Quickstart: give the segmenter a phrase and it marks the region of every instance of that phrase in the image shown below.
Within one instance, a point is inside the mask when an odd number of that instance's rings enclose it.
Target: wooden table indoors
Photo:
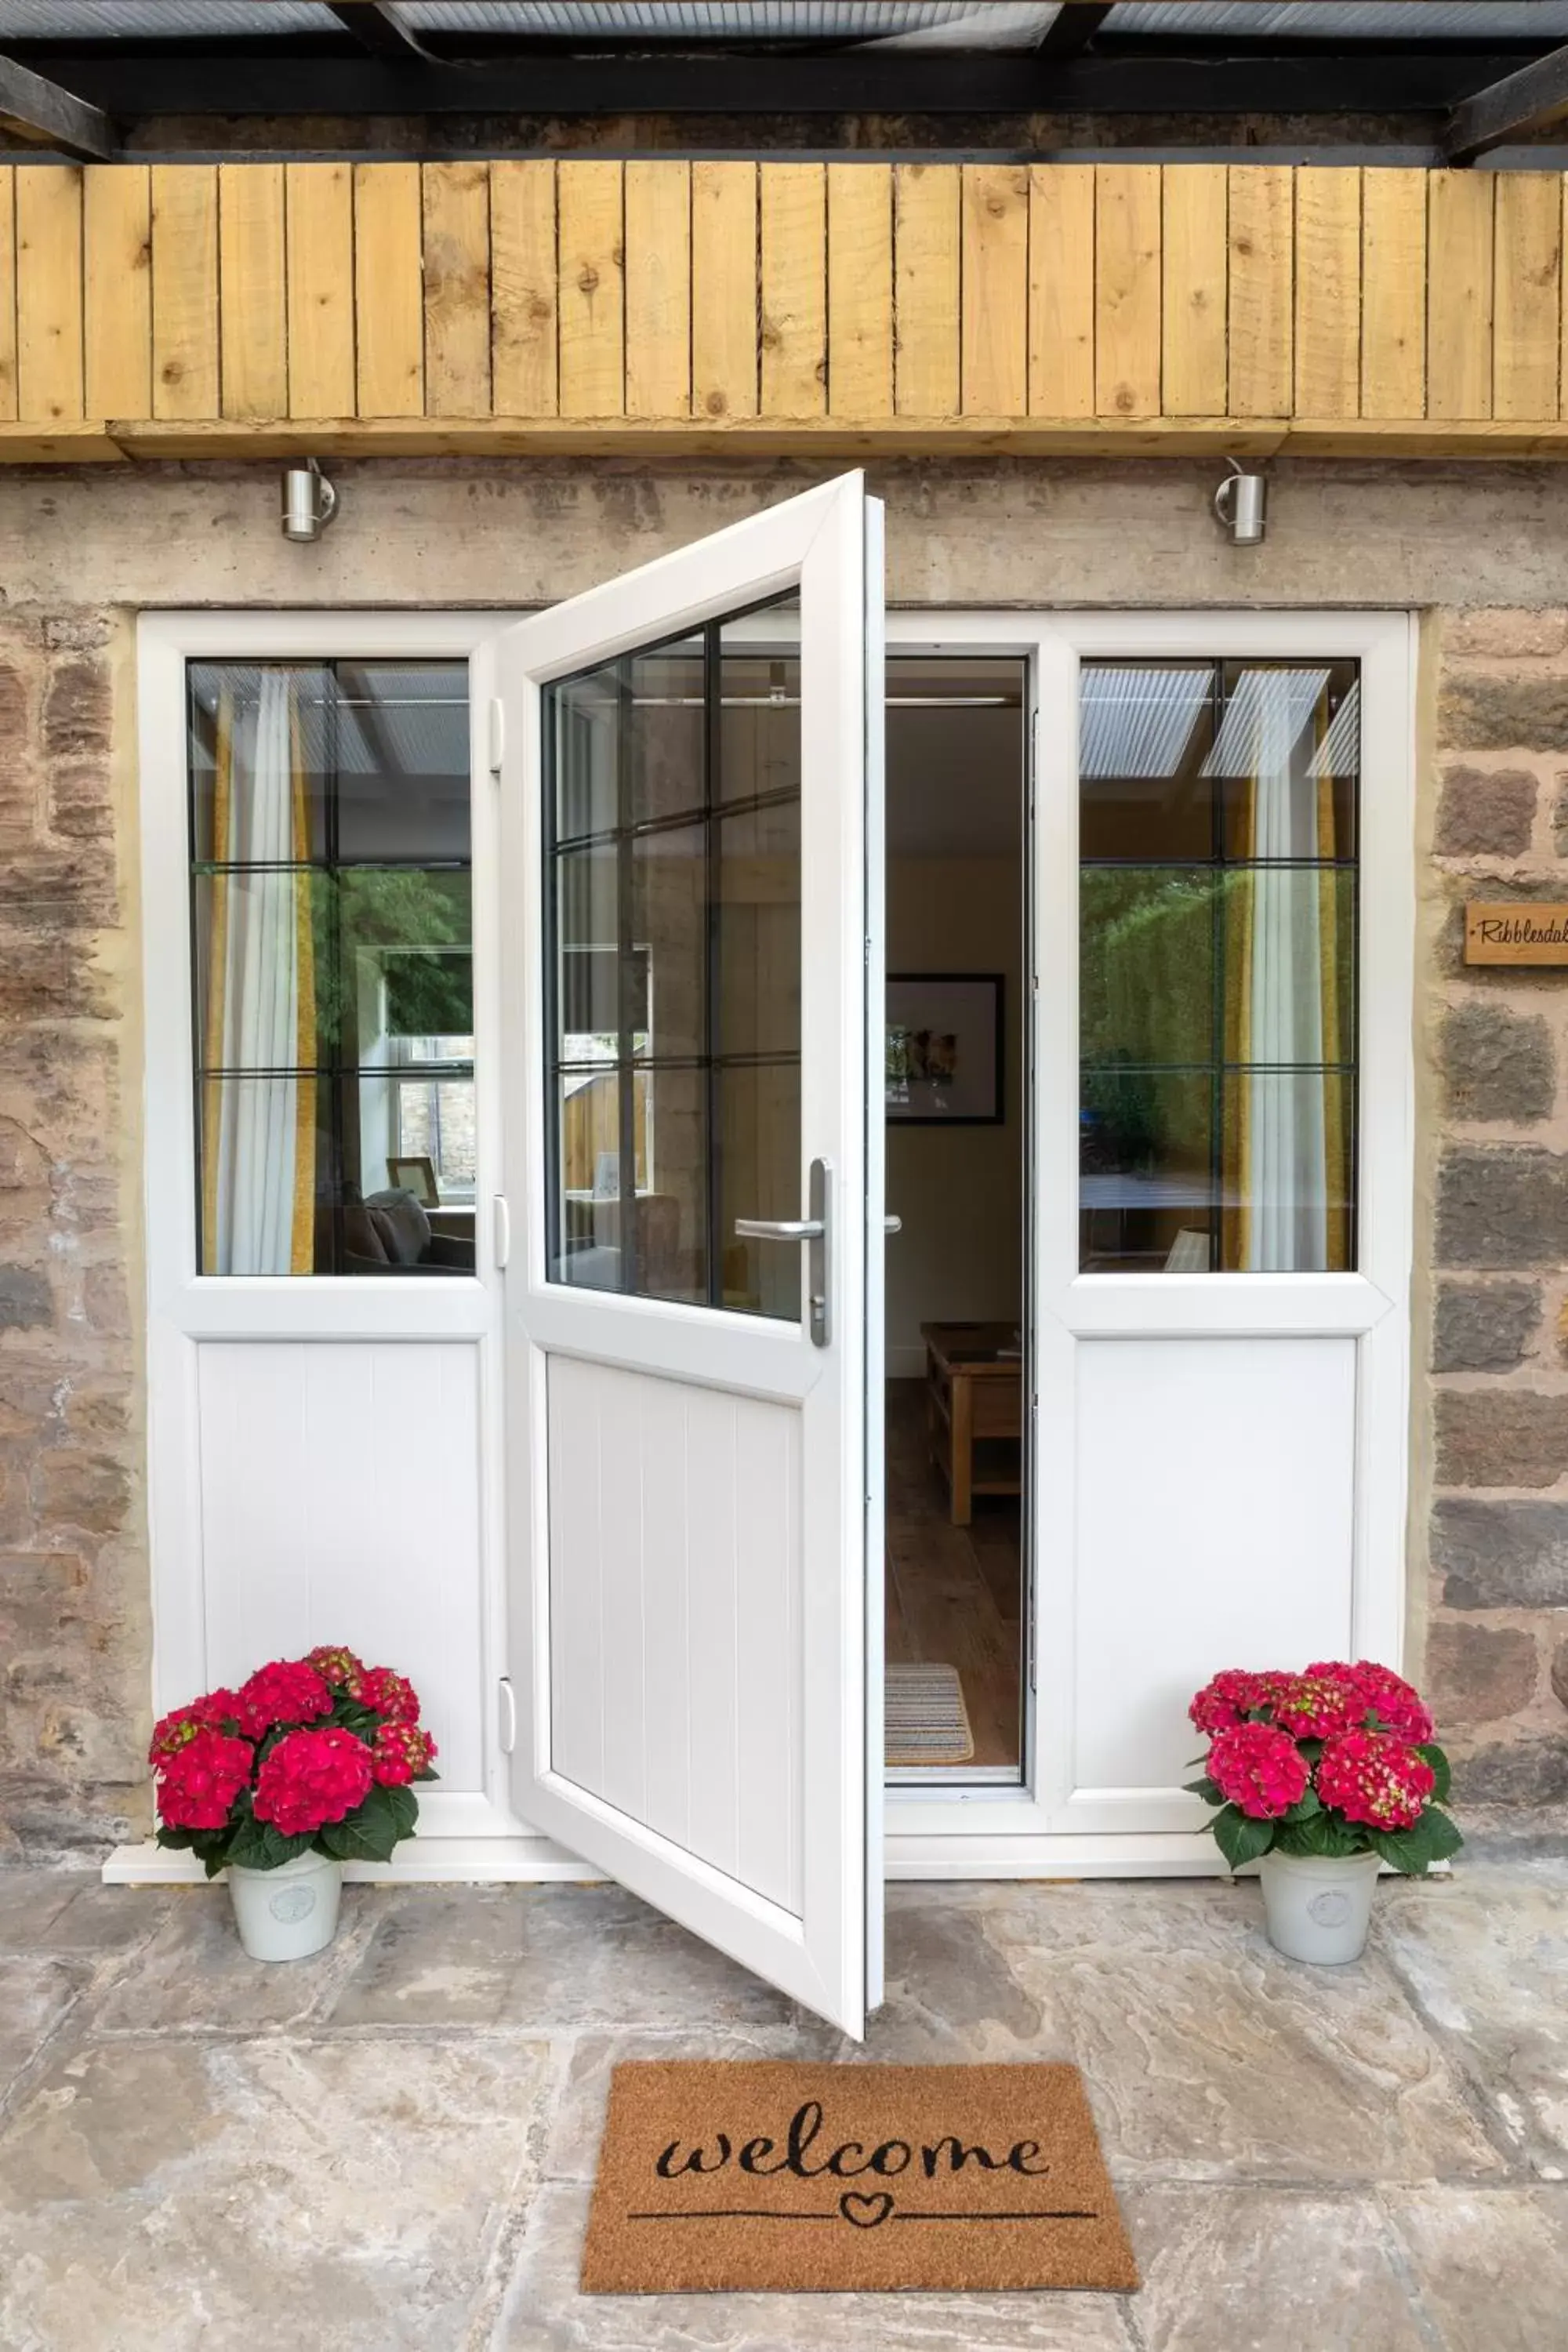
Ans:
[[[927,1324],[921,1326],[927,1361],[927,1426],[931,1459],[949,1482],[952,1525],[968,1525],[974,1495],[1017,1496],[1021,1491],[1020,1476],[975,1478],[973,1448],[978,1441],[1021,1440],[1022,1360],[1016,1326],[1002,1323]]]

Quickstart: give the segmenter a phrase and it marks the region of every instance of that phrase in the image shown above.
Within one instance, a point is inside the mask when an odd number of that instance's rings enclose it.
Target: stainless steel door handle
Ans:
[[[902,1232],[902,1217],[896,1214],[889,1214],[884,1217],[884,1233],[890,1237]]]
[[[826,1348],[831,1339],[832,1250],[831,1245],[831,1168],[820,1159],[811,1161],[808,1175],[808,1216],[798,1220],[736,1219],[734,1232],[739,1238],[807,1244],[808,1330],[814,1345]]]

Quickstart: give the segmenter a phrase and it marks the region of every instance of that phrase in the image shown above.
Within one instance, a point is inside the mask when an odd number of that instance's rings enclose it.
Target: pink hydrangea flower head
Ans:
[[[1297,1738],[1326,1738],[1360,1724],[1365,1706],[1352,1681],[1314,1667],[1300,1675],[1279,1676],[1269,1700],[1273,1721]]]
[[[321,1645],[310,1650],[304,1662],[331,1685],[345,1686],[364,1671],[363,1664],[353,1652],[342,1645]]]
[[[1289,1734],[1275,1726],[1260,1722],[1242,1722],[1215,1732],[1206,1761],[1207,1773],[1227,1801],[1254,1819],[1280,1819],[1306,1792],[1310,1777],[1308,1765]]]
[[[240,1722],[243,1711],[236,1692],[221,1687],[165,1716],[156,1724],[149,1751],[149,1760],[155,1768],[163,1758],[173,1755],[188,1743],[203,1727],[221,1731],[226,1724]]]
[[[197,1725],[190,1737],[159,1759],[157,1810],[165,1826],[195,1830],[225,1828],[235,1799],[248,1782],[254,1752],[249,1741]]]
[[[384,1721],[377,1729],[373,1747],[373,1769],[375,1781],[384,1786],[405,1786],[427,1769],[437,1752],[437,1745],[430,1734],[413,1723]]]
[[[304,1725],[331,1711],[332,1695],[323,1677],[304,1660],[279,1661],[265,1664],[251,1675],[234,1696],[241,1729],[253,1738],[259,1738],[273,1727]]]
[[[1317,1790],[1322,1804],[1342,1813],[1346,1821],[1386,1831],[1408,1828],[1419,1819],[1435,1787],[1435,1772],[1406,1741],[1392,1733],[1354,1729],[1329,1740],[1317,1769]]]
[[[1374,1710],[1382,1726],[1414,1745],[1432,1740],[1435,1728],[1432,1715],[1413,1685],[1394,1671],[1374,1662],[1359,1661],[1351,1670],[1363,1711]]]
[[[253,1808],[258,1819],[273,1823],[284,1836],[314,1832],[327,1823],[340,1821],[363,1801],[373,1782],[372,1753],[363,1741],[343,1727],[334,1726],[321,1729],[303,1728],[288,1733],[268,1753],[258,1772]]]
[[[421,1703],[411,1683],[388,1667],[363,1668],[346,1685],[351,1696],[389,1722],[417,1723]]]
[[[1278,1676],[1266,1673],[1255,1673],[1240,1669],[1226,1669],[1216,1674],[1194,1696],[1189,1707],[1189,1717],[1198,1730],[1209,1735],[1242,1722],[1249,1711],[1266,1705]]]

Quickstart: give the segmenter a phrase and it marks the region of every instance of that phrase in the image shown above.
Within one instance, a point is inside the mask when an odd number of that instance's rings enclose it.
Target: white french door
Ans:
[[[881,1553],[867,1531],[879,1507],[881,1154],[869,1055],[880,1029],[880,511],[850,474],[497,635],[504,1014],[504,1196],[495,1203],[507,1328],[510,1676],[518,1714],[513,1798],[521,1815],[854,2036],[880,1994]]]

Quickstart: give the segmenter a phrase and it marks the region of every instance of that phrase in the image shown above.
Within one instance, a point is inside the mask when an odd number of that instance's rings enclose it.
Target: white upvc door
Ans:
[[[879,1496],[881,1153],[871,1042],[880,1030],[880,511],[850,474],[496,635],[490,651],[500,721],[504,1192],[495,1204],[498,1256],[504,1261],[514,1801],[523,1817],[856,2037],[880,1992],[881,1551],[867,1538]]]

